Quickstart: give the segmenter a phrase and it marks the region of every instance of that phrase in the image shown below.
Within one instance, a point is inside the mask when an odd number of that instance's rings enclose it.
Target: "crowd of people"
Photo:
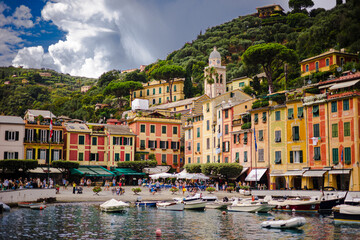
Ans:
[[[7,179],[9,178],[4,179],[0,179],[0,190],[10,190],[23,189],[42,188],[53,188],[54,186],[54,182],[51,177],[50,179],[49,177],[49,183],[45,177],[42,181],[40,178],[23,178],[21,177],[17,179]]]

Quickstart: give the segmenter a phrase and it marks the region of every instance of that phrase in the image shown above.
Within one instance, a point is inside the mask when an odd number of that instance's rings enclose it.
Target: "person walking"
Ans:
[[[77,193],[76,192],[76,184],[77,183],[73,182],[73,194]]]

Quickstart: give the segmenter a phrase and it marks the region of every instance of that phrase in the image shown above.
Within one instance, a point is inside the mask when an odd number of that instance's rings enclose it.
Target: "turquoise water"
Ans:
[[[262,214],[240,213],[228,213],[224,216],[221,211],[213,209],[201,212],[193,211],[172,212],[168,211],[160,211],[155,208],[130,208],[122,213],[104,213],[99,210],[98,204],[63,204],[49,205],[45,210],[40,211],[23,208],[14,208],[11,212],[0,215],[0,239],[156,239],[155,234],[156,229],[161,229],[163,239],[263,239],[360,239],[360,224],[352,225],[348,224],[344,225],[333,224],[331,217],[314,214],[295,214],[306,218],[307,224],[297,230],[282,230],[262,229],[259,224],[271,217],[286,219],[290,218],[294,214],[280,213]]]

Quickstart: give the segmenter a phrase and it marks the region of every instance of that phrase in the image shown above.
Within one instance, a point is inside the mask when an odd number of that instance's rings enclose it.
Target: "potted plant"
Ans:
[[[139,195],[137,194],[141,192],[141,188],[137,187],[136,188],[132,188],[132,192],[133,191],[135,195]]]
[[[230,192],[234,191],[234,187],[230,187],[232,186],[226,188],[227,192],[232,193]]]
[[[56,193],[57,194],[59,194],[60,185],[58,184],[55,185]]]
[[[100,186],[95,186],[93,189],[94,194],[99,195],[99,192],[103,191],[102,190]]]
[[[213,187],[207,187],[206,190],[207,191],[211,194],[211,193],[215,192],[215,188]]]
[[[174,193],[178,192],[179,189],[176,187],[174,186],[170,188],[170,191],[173,193],[171,194],[176,194]]]

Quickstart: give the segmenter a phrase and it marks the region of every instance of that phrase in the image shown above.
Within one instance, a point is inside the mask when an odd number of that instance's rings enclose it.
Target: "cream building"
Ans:
[[[241,89],[246,86],[252,86],[252,84],[253,80],[250,78],[246,76],[242,77],[233,79],[229,82],[226,83],[226,92],[231,91],[239,89]]]
[[[23,143],[25,132],[25,123],[21,117],[13,116],[0,116],[0,159],[23,159],[24,153],[24,148]]]

